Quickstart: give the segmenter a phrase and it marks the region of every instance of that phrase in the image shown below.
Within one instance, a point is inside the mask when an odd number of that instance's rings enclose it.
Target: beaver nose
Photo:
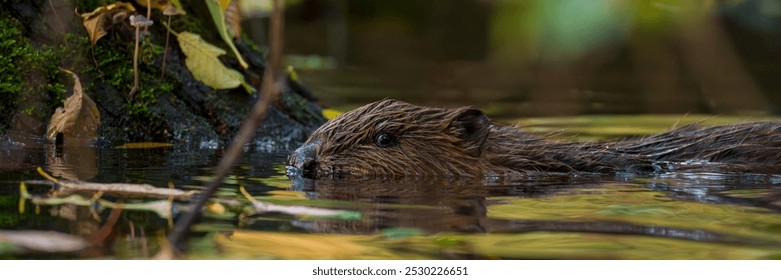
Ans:
[[[299,172],[302,177],[312,179],[316,178],[317,172],[317,162],[316,157],[317,147],[319,143],[318,141],[314,141],[306,144],[300,147],[294,151],[291,155],[288,160],[288,166],[294,169]]]

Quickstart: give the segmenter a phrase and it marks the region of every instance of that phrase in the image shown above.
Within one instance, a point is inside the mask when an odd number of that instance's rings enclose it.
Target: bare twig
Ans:
[[[122,212],[123,208],[119,207],[117,208],[113,208],[109,215],[107,221],[101,228],[101,229],[90,238],[90,243],[95,246],[100,245],[109,235],[113,229],[119,219]]]
[[[198,192],[196,191],[185,191],[177,189],[163,188],[159,188],[146,184],[107,183],[98,183],[71,181],[60,181],[43,171],[42,167],[38,167],[37,170],[40,175],[59,186],[58,194],[64,195],[81,192],[101,192],[121,197],[136,196],[149,197],[166,198],[171,197],[182,200],[188,200]]]
[[[257,100],[250,113],[245,119],[236,137],[217,166],[214,176],[205,189],[189,209],[177,222],[174,228],[167,238],[174,248],[178,248],[190,227],[199,216],[203,207],[209,198],[232,169],[242,153],[244,145],[255,136],[256,130],[266,117],[269,105],[276,103],[281,87],[279,76],[279,66],[281,59],[283,19],[283,6],[281,0],[274,0],[270,29],[271,38],[269,58],[270,63],[266,67],[259,99]]]

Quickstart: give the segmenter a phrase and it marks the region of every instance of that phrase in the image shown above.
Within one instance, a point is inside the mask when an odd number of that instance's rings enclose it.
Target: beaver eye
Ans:
[[[375,137],[374,141],[375,145],[381,148],[385,148],[393,145],[396,143],[396,139],[391,135],[387,133],[380,133]]]

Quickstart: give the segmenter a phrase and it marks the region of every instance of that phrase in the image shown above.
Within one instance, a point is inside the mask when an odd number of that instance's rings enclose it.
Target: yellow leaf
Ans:
[[[206,206],[206,210],[210,212],[210,213],[222,215],[223,214],[225,214],[226,210],[225,206],[220,203],[215,202],[207,205]]]
[[[330,120],[333,119],[342,114],[342,112],[332,109],[324,109],[322,110],[322,114],[326,119]]]
[[[222,11],[225,12],[231,1],[229,0],[219,0],[219,3]]]
[[[97,138],[97,129],[100,123],[100,115],[95,103],[86,95],[83,92],[79,77],[74,73],[68,70],[60,69],[64,72],[71,74],[74,80],[73,94],[65,100],[64,107],[57,108],[51,118],[47,131],[47,138],[54,143],[59,135],[65,145],[84,143],[94,143]]]
[[[415,257],[414,253],[402,252],[388,248],[381,242],[377,242],[378,236],[368,235],[324,234],[306,234],[237,230],[229,238],[217,235],[215,241],[228,255],[243,259],[260,258],[301,259],[406,259]]]
[[[135,11],[135,9],[130,3],[118,2],[113,4],[100,7],[91,12],[80,14],[83,20],[83,24],[88,33],[93,46],[99,39],[107,34],[107,30],[111,28],[116,21],[121,21]]]
[[[226,67],[219,61],[218,56],[225,54],[225,51],[204,41],[199,35],[187,32],[182,32],[177,36],[180,46],[186,57],[186,64],[196,79],[215,89],[226,89],[238,87],[239,85],[246,84],[241,73],[235,70]]]

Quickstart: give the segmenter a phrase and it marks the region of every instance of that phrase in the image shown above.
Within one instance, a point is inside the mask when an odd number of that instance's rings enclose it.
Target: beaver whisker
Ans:
[[[551,141],[545,137],[524,132],[524,126],[504,126],[492,123],[481,111],[469,107],[450,109],[422,107],[399,101],[388,99],[368,104],[333,119],[314,132],[303,146],[288,158],[288,165],[302,170],[304,163],[315,164],[317,172],[305,172],[308,177],[362,177],[443,176],[472,177],[489,176],[494,177],[536,174],[543,172],[569,173],[574,172],[606,173],[623,172],[663,172],[677,166],[690,171],[700,167],[711,171],[716,166],[728,171],[781,173],[781,122],[759,122],[707,127],[687,125],[659,134],[638,139],[607,142],[589,142],[571,143]],[[672,167],[660,169],[660,164]]]

